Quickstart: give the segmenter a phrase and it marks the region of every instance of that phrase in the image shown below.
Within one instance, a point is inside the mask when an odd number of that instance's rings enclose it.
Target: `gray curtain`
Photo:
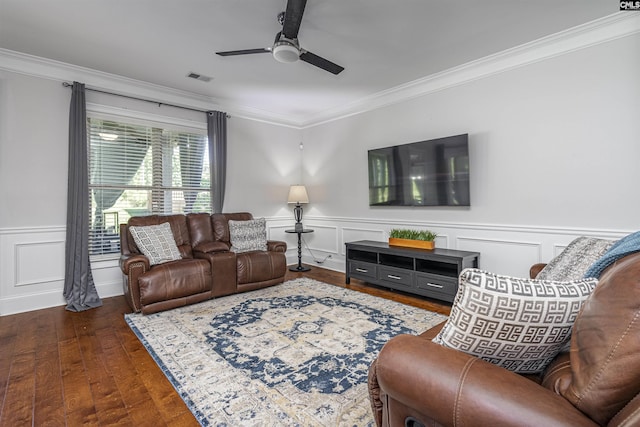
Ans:
[[[89,257],[89,205],[88,174],[88,154],[86,124],[86,108],[84,84],[73,82],[69,119],[69,162],[67,206],[66,241],[65,252],[65,279],[63,295],[67,302],[66,310],[75,311],[82,311],[103,305],[96,290],[92,275]]]
[[[222,213],[224,200],[226,180],[227,136],[227,116],[225,112],[215,111],[209,111],[207,115],[208,138],[212,194],[211,199],[212,209],[212,213]]]

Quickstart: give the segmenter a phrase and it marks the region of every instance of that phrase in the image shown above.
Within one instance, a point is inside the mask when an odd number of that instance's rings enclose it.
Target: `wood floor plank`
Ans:
[[[67,425],[99,425],[88,376],[88,374],[85,370],[80,350],[80,346],[76,337],[59,342],[59,350],[63,385],[67,420]]]
[[[134,425],[140,425],[151,424],[151,420],[160,420],[162,417],[149,395],[147,389],[142,381],[137,374],[135,367],[121,344],[116,333],[112,330],[103,329],[97,332],[97,336],[103,348],[107,370],[112,376],[118,388],[122,393],[124,403],[128,411],[129,416]]]
[[[4,405],[2,424],[14,426],[31,425],[32,423],[33,406],[34,402],[35,378],[34,374],[35,366],[35,352],[23,352],[16,354],[11,364],[11,368],[5,400]]]
[[[54,348],[38,349],[36,356],[34,411],[34,425],[39,426],[60,426],[65,424],[65,412],[62,379],[60,368],[60,361],[57,346]]]
[[[99,420],[101,425],[125,425],[130,423],[125,405],[113,377],[106,369],[105,363],[106,359],[104,355],[99,341],[95,333],[91,330],[83,326],[77,332],[82,358]]]
[[[53,318],[53,311],[41,310],[35,312],[35,321],[37,325],[37,336],[35,374],[35,391],[33,420],[35,426],[57,426],[64,425],[65,421],[63,389],[58,348],[57,328]]]
[[[12,362],[14,358],[15,343],[16,343],[18,337],[17,326],[17,316],[6,316],[4,317],[0,317],[0,426],[2,423],[4,410]]]
[[[44,426],[101,426],[122,425],[158,427],[163,426],[195,426],[199,425],[172,385],[125,321],[124,314],[131,312],[123,296],[103,299],[103,307],[78,313],[66,311],[64,307],[59,307],[0,317],[0,427],[29,425]],[[450,310],[449,304],[401,293],[352,279],[350,285],[345,285],[345,274],[311,265],[311,271],[303,273],[287,272],[285,280],[306,277],[387,299],[448,315]]]

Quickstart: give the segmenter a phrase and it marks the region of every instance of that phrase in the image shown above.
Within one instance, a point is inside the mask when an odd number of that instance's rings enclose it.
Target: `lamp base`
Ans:
[[[310,271],[311,269],[311,268],[299,265],[297,266],[291,267],[290,266],[289,271],[296,272],[303,272]]]

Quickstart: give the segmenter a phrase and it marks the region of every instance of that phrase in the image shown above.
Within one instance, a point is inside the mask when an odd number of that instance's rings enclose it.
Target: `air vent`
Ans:
[[[198,80],[206,82],[208,82],[212,80],[212,77],[206,76],[193,72],[189,72],[187,75],[188,78],[192,78]]]

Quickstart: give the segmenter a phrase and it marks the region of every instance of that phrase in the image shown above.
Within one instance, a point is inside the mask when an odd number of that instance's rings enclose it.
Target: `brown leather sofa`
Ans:
[[[124,276],[123,282],[125,297],[133,311],[147,314],[195,303],[221,296],[267,287],[283,282],[286,271],[286,242],[267,241],[267,250],[236,253],[230,251],[229,220],[241,221],[254,219],[250,213],[213,214],[197,213],[185,215],[155,215],[130,218],[127,224],[120,224],[120,237],[121,249],[120,266]],[[129,230],[129,226],[143,226],[163,224],[168,221],[182,259],[151,266],[149,260],[138,248]]]
[[[378,426],[582,426],[640,426],[640,252],[622,258],[604,272],[595,289],[585,304],[573,327],[570,352],[560,353],[540,376],[522,376],[467,354],[431,342],[445,323],[439,325],[418,336],[402,335],[393,338],[383,348],[369,370],[369,392],[376,422]],[[542,265],[535,265],[530,272],[533,278],[540,270]]]

